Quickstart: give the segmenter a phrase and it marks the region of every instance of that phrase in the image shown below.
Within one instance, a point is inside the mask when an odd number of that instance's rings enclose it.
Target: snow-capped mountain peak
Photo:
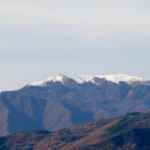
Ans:
[[[70,77],[65,76],[67,75],[60,74],[55,76],[51,76],[46,80],[50,81],[57,82],[63,82],[69,78]]]
[[[135,82],[143,82],[144,80],[142,77],[132,76],[124,74],[111,74],[107,75],[89,75],[81,76],[81,81],[86,82],[90,82],[95,83],[96,81],[96,79],[104,79],[115,83],[119,83],[121,81],[130,83]]]
[[[69,80],[71,80],[71,78],[67,77],[68,76],[61,74],[57,74],[59,75],[50,76],[45,80],[34,82],[29,84],[29,85],[36,86],[43,86],[47,84],[49,82],[59,82],[64,83]]]
[[[63,84],[68,83],[72,83],[74,82],[79,83],[90,82],[94,84],[99,84],[102,82],[98,82],[104,80],[110,81],[115,83],[119,83],[121,81],[129,83],[138,82],[144,82],[144,79],[142,77],[132,76],[124,74],[117,74],[101,75],[90,75],[80,76],[79,78],[75,78],[75,79],[62,74],[60,74],[53,76],[49,76],[46,80],[38,81],[39,82],[34,82],[28,85],[37,86],[44,86],[48,84],[46,83],[53,82],[61,82]]]
[[[136,82],[143,82],[144,80],[144,78],[136,76],[132,76],[124,74],[111,74],[107,75],[103,75],[99,77],[101,78],[105,78],[104,79],[117,83],[119,83],[120,81],[129,82],[127,83]]]

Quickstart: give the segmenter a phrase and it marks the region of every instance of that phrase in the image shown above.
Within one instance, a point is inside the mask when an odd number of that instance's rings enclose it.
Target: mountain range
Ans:
[[[122,117],[117,117],[110,119],[103,119],[96,122],[69,128],[62,129],[55,132],[41,131],[21,132],[4,137],[0,137],[0,149],[3,150],[150,150],[150,141],[149,143],[150,136],[150,113],[130,113]]]
[[[0,136],[4,136],[18,132],[48,131],[53,132],[65,128],[70,128],[74,126],[83,125],[97,120],[110,119],[115,117],[119,117],[131,112],[145,112],[149,111],[150,107],[150,82],[143,79],[139,77],[124,75],[90,76],[83,77],[79,79],[75,79],[68,77],[64,75],[59,75],[50,77],[46,80],[29,84],[17,90],[7,91],[2,91],[0,94]]]

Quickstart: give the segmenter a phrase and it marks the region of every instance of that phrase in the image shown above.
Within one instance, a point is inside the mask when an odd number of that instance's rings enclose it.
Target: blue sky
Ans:
[[[1,67],[0,89],[11,89],[19,87],[24,84],[36,80],[40,80],[52,74],[63,73],[71,75],[86,74],[94,74],[121,73],[137,75],[150,79],[150,72],[149,68],[150,62],[149,58],[150,54],[150,2],[147,0],[127,0],[125,1],[117,0],[54,0],[8,0],[0,0],[0,69]]]

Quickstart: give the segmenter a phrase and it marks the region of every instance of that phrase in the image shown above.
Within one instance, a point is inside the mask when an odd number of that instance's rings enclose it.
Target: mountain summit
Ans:
[[[62,74],[59,74],[54,76],[50,76],[45,80],[39,81],[31,83],[28,85],[37,86],[44,86],[51,82],[59,82],[64,84],[70,82],[76,82],[80,84],[80,83],[89,82],[97,84],[97,81],[101,80],[105,80],[110,81],[114,83],[118,83],[117,84],[122,81],[122,82],[126,82],[130,84],[130,83],[137,82],[144,82],[144,78],[136,76],[132,76],[124,74],[116,74],[100,75],[83,75],[76,78],[72,78]]]
[[[143,82],[144,80],[144,78],[143,77],[133,76],[128,75],[124,74],[110,74],[108,75],[104,75],[99,77],[101,78],[105,78],[105,79],[113,82],[118,83],[121,81],[130,83],[133,82]]]
[[[39,85],[43,86],[46,85],[51,82],[59,82],[63,84],[65,84],[67,82],[72,81],[73,82],[74,81],[75,82],[73,79],[67,76],[62,74],[57,74],[59,75],[51,76],[50,76],[45,80],[34,82],[28,85],[37,86],[41,86]]]

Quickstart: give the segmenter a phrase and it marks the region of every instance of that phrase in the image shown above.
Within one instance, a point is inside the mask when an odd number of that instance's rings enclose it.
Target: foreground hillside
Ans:
[[[34,132],[27,132],[29,133],[22,132],[5,137],[0,138],[0,149],[3,150],[40,150],[150,150],[150,113],[146,113],[142,114],[138,113],[132,113],[123,117],[106,120],[101,120],[98,122],[80,126],[68,129],[63,129],[56,132],[48,132],[44,131]]]
[[[94,77],[89,80],[85,80],[84,82],[80,83],[73,79],[65,76],[60,76],[59,78],[51,80],[36,84],[31,84],[26,86],[21,89],[14,91],[9,91],[0,93],[0,135],[5,135],[22,131],[44,130],[53,131],[64,128],[73,127],[71,126],[88,123],[104,118],[110,118],[123,115],[129,112],[144,112],[149,111],[150,107],[150,85],[148,81],[138,81],[132,80],[135,82],[113,82],[109,80],[102,78]]]

